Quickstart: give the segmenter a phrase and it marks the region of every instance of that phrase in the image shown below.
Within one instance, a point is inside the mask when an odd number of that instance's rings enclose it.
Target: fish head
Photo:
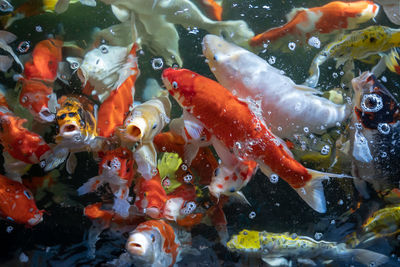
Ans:
[[[126,47],[114,46],[110,46],[105,44],[101,44],[100,46],[93,49],[86,54],[79,68],[78,75],[82,82],[86,83],[90,79],[92,78],[96,80],[104,80],[117,72],[125,62],[129,51]]]
[[[227,242],[227,246],[229,250],[241,251],[252,252],[256,252],[260,250],[261,248],[260,236],[258,231],[246,230],[242,230],[239,234],[235,235]]]
[[[48,86],[40,81],[34,80],[24,80],[22,83],[22,89],[19,96],[19,102],[23,107],[28,109],[35,119],[41,122],[53,122],[55,119],[55,114],[51,111],[49,107],[49,103],[54,97],[52,88]]]
[[[130,255],[132,255],[134,258],[147,263],[151,263],[155,261],[157,256],[160,256],[162,240],[162,237],[158,231],[153,228],[147,228],[143,229],[138,229],[132,232],[129,237],[126,244],[126,249]]]
[[[81,141],[87,136],[87,132],[86,132],[88,121],[86,121],[88,116],[83,115],[85,111],[82,105],[77,99],[70,97],[65,100],[61,105],[60,109],[58,110],[56,115],[56,119],[59,129],[59,133],[57,138],[78,139],[75,141]]]
[[[359,24],[360,23],[366,22],[371,19],[375,18],[379,11],[379,5],[370,1],[358,1],[351,3],[346,10],[347,10],[347,14],[346,15],[350,18],[350,24],[353,17],[355,21],[355,23]]]
[[[398,102],[394,97],[377,79],[371,72],[363,72],[360,76],[353,79],[352,83],[355,94],[354,103],[354,109],[355,115],[358,121],[364,128],[382,131],[390,130],[390,125],[395,123],[400,120],[400,106]]]
[[[110,176],[117,177],[121,179],[120,183],[130,183],[132,180],[135,173],[133,167],[134,161],[132,152],[125,148],[121,147],[114,150],[107,151],[102,160],[100,164],[100,169],[99,173],[102,174],[108,173],[106,174]]]
[[[163,71],[162,76],[162,80],[168,91],[182,107],[189,107],[193,106],[192,98],[196,95],[195,82],[195,78],[199,75],[195,73],[186,69],[168,68]]]

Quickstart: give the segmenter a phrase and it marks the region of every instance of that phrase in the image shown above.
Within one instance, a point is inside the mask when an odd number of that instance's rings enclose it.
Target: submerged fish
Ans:
[[[334,260],[356,261],[368,266],[378,266],[386,263],[389,259],[387,256],[371,251],[364,249],[348,249],[344,243],[340,243],[323,241],[318,241],[306,236],[297,236],[296,234],[282,233],[283,234],[246,230],[242,230],[238,235],[234,235],[227,244],[228,249],[256,256],[261,256],[263,261],[272,266],[291,266],[290,258],[296,258],[299,263],[310,265],[316,265],[315,260],[321,260],[327,262]]]
[[[197,124],[197,128],[207,129],[213,136],[212,143],[223,163],[233,167],[239,158],[256,161],[265,175],[275,173],[290,184],[303,199],[314,209],[319,212],[326,212],[325,199],[321,180],[329,176],[344,177],[341,175],[327,174],[307,169],[294,159],[290,151],[274,136],[257,116],[253,113],[245,102],[239,100],[226,89],[216,82],[186,69],[176,69],[170,68],[163,71],[162,78],[165,85],[169,92],[178,102],[184,110],[187,119],[191,118],[191,124]]]
[[[346,119],[350,112],[350,108],[345,105],[338,105],[325,98],[318,96],[319,92],[311,88],[295,84],[290,78],[282,74],[281,71],[269,65],[266,61],[254,54],[244,49],[233,44],[229,43],[220,37],[212,35],[206,35],[203,40],[203,53],[206,57],[211,70],[222,85],[237,96],[242,99],[250,100],[253,104],[255,110],[265,121],[273,133],[282,138],[293,138],[295,133],[304,134],[304,128],[308,128],[310,132],[320,134],[325,132],[327,128],[335,127]]]
[[[380,191],[393,188],[398,186],[400,179],[400,169],[397,163],[400,159],[400,104],[389,91],[377,79],[371,72],[364,72],[360,76],[353,79],[352,84],[355,92],[354,99],[354,112],[351,123],[351,151],[353,158],[353,168],[352,173],[357,179],[354,180],[357,188],[362,193],[364,197],[368,196],[363,180],[372,184],[375,190]]]
[[[0,217],[13,221],[20,224],[24,224],[27,226],[33,226],[39,224],[43,219],[43,210],[39,210],[37,207],[32,194],[22,183],[12,180],[0,174]]]
[[[373,214],[362,226],[364,238],[373,239],[388,236],[393,236],[400,232],[400,205],[395,205],[397,206],[392,206],[381,209],[373,213]]]
[[[13,60],[18,64],[19,64],[22,70],[25,69],[23,65],[12,49],[9,45],[11,43],[16,40],[17,37],[13,34],[9,32],[1,30],[0,31],[0,49],[2,49],[11,55],[0,55],[0,71],[5,72],[12,66],[13,62]]]
[[[286,17],[288,21],[285,25],[270,29],[263,33],[257,35],[251,38],[249,42],[251,46],[258,46],[268,42],[273,42],[285,36],[289,35],[297,37],[305,37],[309,38],[314,33],[319,33],[323,34],[330,33],[336,30],[345,29],[354,29],[360,24],[374,18],[377,14],[379,10],[379,6],[371,1],[356,1],[352,2],[334,1],[323,6],[310,8],[294,8]]]
[[[368,57],[390,49],[393,47],[400,46],[400,29],[395,29],[384,26],[378,25],[377,26],[373,26],[360,30],[354,31],[341,37],[336,41],[329,44],[315,56],[309,70],[310,77],[306,79],[305,84],[312,87],[316,87],[317,86],[320,74],[319,66],[331,58],[336,59],[336,67],[343,64],[348,60],[361,59],[365,59]]]

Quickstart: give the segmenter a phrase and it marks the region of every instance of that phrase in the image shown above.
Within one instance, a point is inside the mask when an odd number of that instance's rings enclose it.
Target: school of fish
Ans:
[[[275,26],[260,30],[248,16],[238,20],[229,10],[244,4],[239,1],[197,0],[100,0],[28,0],[19,5],[9,0],[0,0],[0,140],[2,157],[0,172],[0,227],[7,226],[7,231],[35,231],[41,227],[62,227],[55,222],[54,208],[78,211],[84,232],[85,261],[91,266],[99,266],[96,252],[103,244],[104,233],[125,244],[99,264],[106,266],[195,266],[205,264],[209,266],[310,266],[398,266],[400,245],[400,99],[400,28],[400,2],[393,0],[362,1],[324,1],[319,5],[296,6],[285,16],[271,23],[269,16],[253,18]],[[61,17],[83,6],[97,11],[100,18],[105,6],[111,6],[112,24],[92,30],[91,43],[70,40],[62,25],[44,36],[40,25],[35,30],[43,36],[40,40],[20,40],[17,26],[46,16]],[[299,206],[316,218],[308,218],[316,224],[319,217],[329,221],[325,235],[309,231],[299,234],[293,233],[295,226],[283,230],[266,219],[253,230],[232,210],[251,209],[259,204],[284,209]],[[309,69],[302,68],[290,73],[290,64],[266,54],[294,54],[299,58],[312,55],[298,65],[310,64]],[[0,256],[0,265],[13,266],[13,257],[27,263],[28,246],[23,245],[10,256]],[[200,232],[220,258],[217,262],[206,255],[207,245],[195,246]],[[332,190],[351,202],[341,216],[335,209],[341,204],[335,202]],[[290,197],[294,203],[265,203],[274,194]],[[185,29],[197,44],[190,50],[182,40]],[[267,2],[262,8],[251,3],[249,9],[274,11]],[[79,264],[72,259],[58,264],[69,266]],[[194,68],[190,57],[204,65]],[[257,209],[258,217],[263,217],[264,209]],[[207,234],[201,229],[211,229],[216,233]],[[253,211],[247,217],[253,220],[257,213]],[[387,25],[379,25],[376,21],[385,20]],[[200,53],[187,56],[194,49]],[[58,266],[48,262],[44,266]]]

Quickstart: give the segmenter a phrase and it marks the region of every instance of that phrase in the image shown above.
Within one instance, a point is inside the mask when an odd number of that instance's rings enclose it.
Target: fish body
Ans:
[[[230,158],[234,152],[234,157],[255,161],[259,164],[262,171],[267,175],[275,173],[291,185],[308,204],[318,211],[324,212],[326,208],[323,193],[323,189],[320,179],[327,175],[309,170],[296,161],[284,146],[266,127],[263,123],[250,109],[246,102],[241,101],[226,89],[216,82],[186,69],[169,69],[164,70],[162,76],[164,84],[170,93],[187,113],[213,135],[213,145],[220,158]]]
[[[119,148],[105,152],[99,165],[99,175],[91,178],[77,190],[79,195],[80,195],[95,191],[99,186],[105,183],[108,183],[115,197],[113,209],[117,214],[123,217],[128,217],[130,205],[128,200],[130,188],[135,174],[133,155],[131,151],[120,146]]]
[[[4,151],[8,152],[13,158],[28,164],[37,164],[46,159],[47,159],[51,152],[51,149],[41,136],[27,129],[22,125],[28,120],[17,117],[11,113],[5,112],[7,113],[0,112],[0,141],[3,147]]]
[[[400,2],[396,0],[375,0],[375,2],[381,5],[382,5],[384,11],[389,20],[393,23],[397,25],[400,25]]]
[[[134,205],[143,213],[153,218],[157,219],[163,217],[163,212],[165,204],[167,200],[167,195],[164,189],[161,184],[161,177],[157,174],[152,177],[148,180],[142,177],[137,180],[135,184],[134,191],[136,196]]]
[[[387,236],[392,236],[396,234],[400,231],[400,205],[388,207],[379,210],[373,213],[371,217],[364,223],[362,227],[364,234],[373,234],[373,238],[377,238]]]
[[[86,53],[80,66],[78,72],[79,77],[85,86],[87,82],[93,87],[92,94],[98,96],[101,102],[102,102],[108,97],[112,90],[116,89],[131,75],[125,75],[129,72],[135,75],[133,68],[135,68],[136,58],[129,57],[130,51],[128,47],[116,46],[112,46],[101,44],[101,45],[93,49]]]
[[[218,198],[221,194],[226,195],[233,195],[238,193],[241,189],[247,185],[250,180],[257,170],[257,164],[255,161],[251,161],[241,161],[233,168],[221,165],[214,171],[214,175],[211,182],[209,186],[210,193],[214,196]]]
[[[133,103],[135,91],[135,83],[139,73],[137,62],[136,53],[137,45],[133,45],[131,51],[127,57],[123,70],[119,72],[121,82],[115,90],[111,91],[110,95],[105,100],[99,107],[97,124],[99,136],[108,137],[114,134],[115,128],[121,126],[126,118]],[[122,80],[125,75],[126,79]]]
[[[329,44],[315,56],[310,67],[309,72],[310,75],[305,82],[308,86],[315,87],[318,83],[320,73],[319,66],[323,64],[327,59],[334,58],[337,62],[337,66],[344,64],[346,61],[356,59],[365,59],[368,57],[390,49],[394,47],[400,46],[400,30],[384,26],[379,25],[375,26],[371,26],[364,29],[354,31],[341,37],[336,41]]]
[[[222,21],[222,14],[223,10],[220,4],[213,0],[197,0],[197,1],[201,6],[209,18],[210,18],[217,21]]]
[[[400,105],[388,89],[383,86],[371,72],[364,72],[360,76],[353,79],[352,83],[355,94],[354,97],[354,112],[351,123],[351,152],[353,157],[352,168],[352,174],[359,179],[366,181],[372,184],[375,190],[380,191],[397,187],[399,182],[400,172],[400,167],[394,162],[399,162],[400,158]],[[368,195],[358,182],[361,182],[356,179],[356,185],[364,196]]]
[[[56,79],[57,75],[58,64],[62,59],[62,50],[63,42],[60,40],[53,39],[44,40],[37,43],[32,53],[32,60],[25,63],[24,76],[27,79],[38,79],[52,82]]]
[[[297,236],[296,234],[263,232],[248,230],[242,230],[238,235],[234,235],[227,244],[228,249],[239,252],[260,255],[265,262],[273,266],[289,266],[289,262],[286,258],[297,258],[309,260],[309,263],[314,263],[313,260],[352,260],[353,256],[355,261],[360,262],[366,265],[373,264],[376,266],[383,264],[389,260],[387,256],[364,249],[348,249],[345,244],[341,243],[322,241],[318,241],[306,236]]]
[[[187,216],[194,213],[197,207],[196,199],[197,195],[196,194],[196,190],[194,186],[190,184],[182,184],[172,192],[173,193],[168,194],[168,198],[165,204],[164,211],[163,213],[165,218],[169,220],[175,220],[173,221],[181,220]]]
[[[141,266],[172,266],[179,260],[180,248],[180,243],[173,229],[169,224],[162,220],[150,220],[140,224],[133,232],[131,232],[126,244],[126,249],[133,261]]]
[[[43,210],[39,210],[37,207],[32,194],[22,183],[12,180],[0,174],[0,217],[13,221],[19,224],[24,224],[27,226],[33,226],[39,224],[43,219]]]
[[[314,33],[319,33],[323,34],[330,33],[336,30],[345,29],[354,29],[360,24],[374,18],[377,14],[379,10],[379,6],[371,1],[356,1],[352,2],[334,1],[323,6],[310,8],[296,8],[287,15],[288,22],[282,26],[270,29],[263,33],[257,35],[251,38],[249,42],[251,46],[259,46],[267,42],[273,42],[287,35],[299,37],[304,36],[308,38]]]
[[[211,70],[214,74],[221,85],[228,89],[238,97],[242,99],[249,99],[253,104],[256,113],[265,120],[268,128],[279,137],[293,139],[295,133],[302,134],[306,126],[310,132],[320,134],[325,132],[327,128],[335,127],[346,119],[350,112],[350,108],[345,105],[338,105],[325,98],[316,95],[317,92],[313,89],[308,87],[297,85],[288,77],[282,74],[281,71],[269,65],[266,61],[254,54],[233,44],[227,42],[220,37],[212,35],[206,35],[203,40],[203,53],[206,57]]]
[[[37,121],[46,123],[55,121],[55,107],[57,103],[57,98],[51,86],[39,80],[34,79],[30,80],[23,79],[21,80],[22,86],[19,96],[19,102],[24,108],[28,109]]]

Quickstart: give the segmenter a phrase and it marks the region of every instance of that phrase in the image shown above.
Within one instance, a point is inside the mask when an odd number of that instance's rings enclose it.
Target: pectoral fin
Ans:
[[[152,176],[153,178],[153,170],[156,170],[157,162],[157,154],[154,146],[152,142],[150,143],[144,144],[140,147],[134,152],[134,158],[138,166],[138,170],[146,180],[151,179]]]
[[[74,153],[70,153],[70,154],[67,160],[66,165],[66,169],[69,174],[73,174],[75,171],[75,169],[77,165],[77,159]]]
[[[263,255],[262,258],[262,260],[270,266],[290,266],[290,261],[282,257],[267,257]]]

